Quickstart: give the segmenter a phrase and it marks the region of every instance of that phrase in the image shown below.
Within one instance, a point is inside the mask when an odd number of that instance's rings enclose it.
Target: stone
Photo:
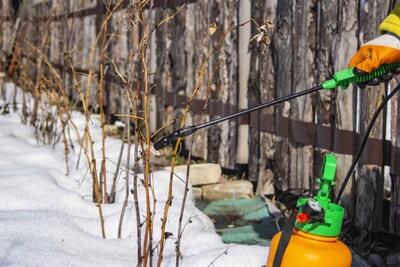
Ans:
[[[193,186],[213,184],[218,183],[222,175],[222,170],[220,164],[204,163],[201,164],[190,164],[190,170],[189,177],[190,181]],[[173,169],[176,173],[178,172],[184,175],[186,174],[186,165],[178,165]],[[165,167],[166,170],[170,171],[171,167]]]
[[[105,126],[104,124],[104,129],[105,133],[107,136],[116,137],[121,137],[123,134],[125,127],[124,129],[124,125],[118,124],[106,124]]]
[[[206,185],[202,186],[203,194],[202,192],[202,197],[207,200],[211,201],[227,199],[251,198],[254,196],[253,191],[253,186],[251,182],[247,181],[239,180],[241,181],[228,181],[224,183],[210,185]]]
[[[194,199],[201,199],[202,197],[202,188],[200,187],[192,187],[192,195]]]
[[[119,134],[119,130],[118,126],[114,125],[112,125],[106,124],[105,126],[104,124],[104,129],[106,136],[118,136]]]

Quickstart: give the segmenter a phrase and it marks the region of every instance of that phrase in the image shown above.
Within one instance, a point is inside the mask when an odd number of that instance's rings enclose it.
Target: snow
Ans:
[[[78,150],[69,154],[70,174],[66,176],[64,152],[62,141],[57,146],[38,144],[32,127],[21,124],[19,113],[12,113],[0,116],[0,266],[136,266],[136,226],[133,201],[131,194],[125,217],[121,239],[117,239],[118,223],[124,195],[124,172],[120,178],[117,188],[116,204],[102,205],[105,221],[107,239],[102,239],[97,207],[91,202],[92,182],[83,157],[79,167],[75,169],[78,158]],[[196,208],[189,192],[189,199],[186,205],[184,223],[191,219],[183,234],[181,249],[183,256],[181,266],[201,266],[258,267],[265,264],[268,248],[264,247],[229,244],[224,244],[216,233],[213,225],[209,218]],[[157,204],[155,217],[154,236],[155,243],[159,240],[160,234],[162,210],[166,199],[169,173],[164,171],[152,173]],[[180,179],[174,179],[174,197],[170,212],[166,230],[176,235],[184,185]],[[107,168],[109,181],[114,172],[121,141],[113,138],[107,138]],[[175,266],[175,237],[167,239],[162,266]],[[96,153],[100,159],[100,133],[99,122],[93,118],[91,128],[95,143]],[[84,125],[84,119],[81,113],[73,112],[73,120],[81,131]],[[142,216],[145,212],[143,187],[139,186],[140,209]],[[15,87],[7,83],[8,96],[5,102],[11,102],[11,92]],[[74,141],[78,148],[78,138],[73,135]],[[123,161],[123,169],[127,161]],[[183,178],[185,174],[177,174]]]

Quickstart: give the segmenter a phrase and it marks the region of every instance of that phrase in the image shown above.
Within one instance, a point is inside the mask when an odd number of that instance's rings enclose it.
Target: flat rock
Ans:
[[[194,199],[201,199],[202,197],[202,188],[200,187],[192,187],[192,194]]]
[[[222,175],[222,170],[220,164],[205,163],[203,164],[194,164],[190,165],[190,169],[189,178],[193,186],[205,185],[218,183]],[[186,165],[177,165],[174,169],[175,172],[179,172],[185,174],[186,174]],[[165,170],[170,170],[170,167],[166,167]]]
[[[118,126],[114,125],[111,125],[107,124],[105,125],[104,126],[104,130],[106,135],[109,136],[114,136],[114,137],[119,135],[120,133],[120,128]]]
[[[249,198],[253,197],[253,186],[251,182],[247,181],[241,181],[228,181],[224,183],[210,185],[206,185],[202,186],[203,194],[202,192],[202,197],[207,200],[213,201],[218,200],[228,199],[232,199]]]

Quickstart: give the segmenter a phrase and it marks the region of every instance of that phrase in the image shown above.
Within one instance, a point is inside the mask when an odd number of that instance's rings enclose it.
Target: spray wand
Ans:
[[[391,77],[395,72],[399,72],[400,67],[400,63],[396,63],[392,64],[386,64],[381,66],[373,72],[366,74],[360,73],[353,68],[349,68],[335,73],[331,79],[324,82],[320,85],[303,91],[268,102],[259,105],[233,114],[196,125],[192,125],[184,128],[181,128],[170,134],[162,137],[154,144],[154,148],[158,150],[168,145],[173,141],[179,138],[188,136],[200,129],[214,125],[224,121],[233,119],[250,113],[259,110],[285,102],[301,96],[313,93],[323,89],[326,90],[332,90],[338,87],[345,89],[352,83],[361,84],[375,80],[379,83],[379,78],[385,76]]]

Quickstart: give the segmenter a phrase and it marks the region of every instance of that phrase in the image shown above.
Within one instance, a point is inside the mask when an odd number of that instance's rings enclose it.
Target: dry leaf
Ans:
[[[256,41],[257,43],[261,43],[263,46],[263,52],[269,46],[270,42],[270,35],[272,31],[273,27],[272,21],[268,20],[265,23],[258,27],[257,25],[257,29],[258,33],[251,38],[250,41]]]
[[[209,25],[209,34],[212,35],[217,31],[217,27],[216,23],[213,23]]]

